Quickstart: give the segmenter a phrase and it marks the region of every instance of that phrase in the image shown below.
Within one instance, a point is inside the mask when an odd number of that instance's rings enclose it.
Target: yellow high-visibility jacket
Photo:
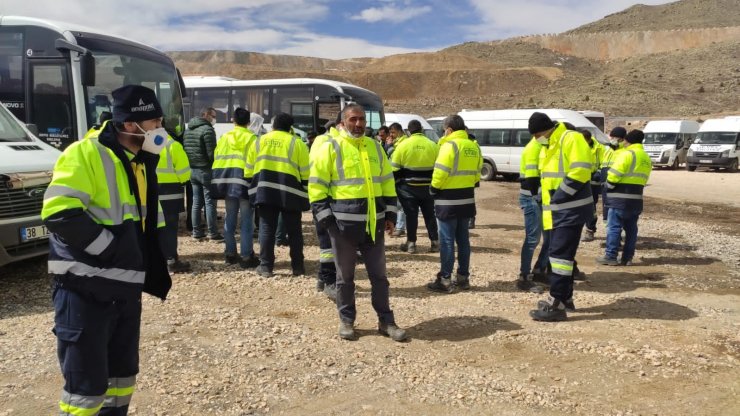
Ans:
[[[463,130],[459,130],[448,135],[448,140],[441,147],[434,168],[430,190],[435,198],[435,214],[439,219],[458,218],[467,218],[474,217],[476,213],[474,190],[479,183],[482,164],[482,157],[478,144],[469,138],[467,132]]]
[[[421,187],[430,185],[435,162],[439,151],[438,145],[421,133],[415,133],[404,140],[401,144],[397,145],[392,153],[390,160],[396,181],[401,185]]]
[[[616,153],[613,164],[609,169],[606,183],[607,189],[607,207],[619,209],[639,214],[643,208],[643,190],[647,183],[652,170],[652,161],[645,151],[641,143],[632,144]]]
[[[184,211],[184,202],[185,194],[184,185],[190,180],[191,172],[188,159],[185,153],[182,144],[169,137],[165,146],[159,154],[160,158],[157,168],[157,175],[159,186],[159,200],[165,213],[179,213]]]
[[[538,195],[540,186],[540,169],[539,171],[540,154],[543,146],[533,137],[523,149],[520,161],[520,194],[528,196],[533,196]]]
[[[214,161],[212,169],[211,191],[215,198],[233,198],[248,199],[249,184],[244,175],[249,148],[253,148],[258,137],[248,128],[236,125],[231,131],[224,134],[218,141],[214,154]]]

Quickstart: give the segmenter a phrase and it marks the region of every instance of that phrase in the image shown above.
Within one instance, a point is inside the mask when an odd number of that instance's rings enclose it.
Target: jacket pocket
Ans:
[[[84,329],[58,324],[56,324],[52,331],[57,337],[61,341],[69,342],[74,343],[78,342]]]

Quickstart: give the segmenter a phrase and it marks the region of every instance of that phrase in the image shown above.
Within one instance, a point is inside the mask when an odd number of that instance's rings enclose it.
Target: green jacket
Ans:
[[[216,144],[217,140],[214,128],[207,120],[201,117],[194,117],[189,121],[187,129],[183,137],[183,146],[188,158],[191,168],[202,169],[209,169],[213,166]]]

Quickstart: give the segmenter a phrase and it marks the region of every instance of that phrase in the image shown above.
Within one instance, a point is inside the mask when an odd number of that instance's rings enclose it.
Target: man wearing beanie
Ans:
[[[637,223],[643,207],[643,191],[652,170],[652,162],[644,150],[642,144],[644,137],[642,130],[631,130],[624,139],[625,145],[624,149],[616,153],[612,164],[608,171],[606,185],[607,191],[608,222],[607,229],[606,252],[603,257],[597,258],[597,262],[604,265],[631,265],[634,255],[638,230]],[[625,230],[625,240],[621,260],[617,260],[622,230]]]
[[[573,292],[575,258],[584,224],[593,216],[593,201],[590,184],[592,161],[590,149],[582,135],[576,131],[568,130],[564,123],[555,123],[544,113],[534,112],[529,121],[529,131],[543,147],[544,158],[541,164],[543,221],[543,230],[550,230],[549,261],[552,269],[549,274],[550,292],[548,299],[539,301],[535,310],[530,311],[530,316],[536,321],[562,321],[567,319],[566,308],[574,311]]]
[[[604,145],[604,155],[601,163],[602,193],[602,217],[603,221],[607,221],[608,215],[608,210],[606,201],[607,195],[605,184],[609,168],[612,166],[616,152],[623,148],[624,139],[627,133],[626,129],[622,127],[614,127],[609,134],[609,145]]]
[[[113,119],[105,125],[98,137],[75,142],[64,151],[55,165],[52,181],[44,196],[42,219],[51,232],[48,268],[53,280],[53,298],[58,357],[65,382],[59,406],[61,414],[126,414],[134,388],[138,365],[142,290],[164,300],[171,286],[166,262],[158,242],[158,227],[164,227],[164,216],[159,205],[156,169],[159,158],[158,153],[166,144],[167,134],[162,127],[162,110],[153,90],[137,85],[128,85],[113,91]]]

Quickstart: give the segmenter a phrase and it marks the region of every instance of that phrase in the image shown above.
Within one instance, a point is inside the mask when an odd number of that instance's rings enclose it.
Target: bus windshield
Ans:
[[[646,133],[643,144],[676,144],[678,137],[678,133]]]
[[[176,137],[181,136],[184,130],[182,95],[177,71],[170,61],[146,51],[140,51],[111,42],[103,42],[97,39],[81,37],[77,39],[80,45],[91,50],[95,58],[96,81],[94,86],[85,86],[85,96],[87,100],[87,123],[89,127],[97,123],[102,111],[112,111],[112,91],[122,86],[130,84],[138,84],[154,90],[162,107],[163,113],[163,124],[170,134]]]

